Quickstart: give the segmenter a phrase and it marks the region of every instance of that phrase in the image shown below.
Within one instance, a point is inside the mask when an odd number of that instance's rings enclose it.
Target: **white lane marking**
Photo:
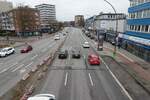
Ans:
[[[11,71],[14,72],[24,66],[24,64],[22,64],[13,70]]]
[[[0,72],[0,74],[5,72],[10,68],[6,68],[4,69]]]
[[[68,78],[68,73],[67,71],[65,78],[64,86],[65,85],[66,87]]]
[[[9,67],[9,68],[13,67],[19,63],[17,62],[16,62]]]
[[[27,65],[24,67],[26,68],[32,65],[34,63],[32,62]]]
[[[30,59],[33,60],[39,55],[37,54]]]
[[[21,69],[20,72],[21,75],[23,73],[27,70],[25,69]]]
[[[129,99],[130,100],[134,100],[132,98],[123,86],[116,77],[110,69],[103,59],[99,56],[106,67],[107,69],[110,73],[114,79],[120,87],[125,94]]]
[[[92,86],[94,86],[94,84],[90,73],[88,74],[89,76],[89,78]]]

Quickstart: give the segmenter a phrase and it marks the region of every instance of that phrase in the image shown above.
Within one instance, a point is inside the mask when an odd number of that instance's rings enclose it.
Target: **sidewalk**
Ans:
[[[136,80],[139,84],[149,92],[150,92],[150,63],[147,62],[141,59],[130,53],[125,50],[121,49],[117,49],[117,53],[114,59],[122,65],[124,65],[121,67],[124,67],[127,72]],[[110,44],[105,42],[104,45],[104,50],[99,52],[101,53],[99,54],[109,56],[113,56],[114,46]]]
[[[142,68],[147,71],[149,71],[150,74],[150,63],[149,63],[138,57],[125,50],[121,48],[119,49],[117,49],[117,56],[121,56],[128,60],[130,62],[138,65]],[[109,43],[105,42],[104,44],[104,48],[106,49],[110,49],[108,50],[112,52],[114,51],[114,46]]]

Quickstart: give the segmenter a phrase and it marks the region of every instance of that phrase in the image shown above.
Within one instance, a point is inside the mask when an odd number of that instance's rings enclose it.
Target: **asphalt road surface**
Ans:
[[[0,96],[1,96],[7,92],[10,89],[19,81],[20,81],[25,74],[32,70],[32,68],[41,63],[45,58],[49,56],[50,52],[54,52],[55,49],[61,44],[64,39],[64,36],[61,35],[61,40],[56,41],[54,40],[54,36],[37,41],[30,43],[32,45],[33,49],[31,52],[23,54],[20,53],[20,49],[24,48],[25,47],[21,47],[15,48],[16,52],[15,54],[9,56],[4,58],[0,58]]]
[[[45,80],[44,82],[43,80],[42,88],[39,90],[35,92],[38,93],[48,93],[53,94],[56,96],[56,100],[132,100],[128,94],[121,88],[113,77],[108,70],[105,64],[103,63],[99,66],[92,66],[88,64],[87,59],[88,54],[94,53],[93,49],[92,48],[86,49],[82,48],[82,44],[86,41],[85,37],[82,35],[82,31],[80,29],[70,28],[69,30],[69,34],[62,48],[65,49],[69,50],[69,56],[67,59],[63,60],[58,59],[58,57],[54,60],[53,64],[50,67],[50,71],[47,76]],[[79,59],[73,59],[72,60],[70,51],[73,47],[77,47],[77,46],[81,48],[82,53],[82,57]]]

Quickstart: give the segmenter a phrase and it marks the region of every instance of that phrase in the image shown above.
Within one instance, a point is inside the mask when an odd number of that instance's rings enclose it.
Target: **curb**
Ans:
[[[110,58],[114,60],[112,61],[115,61],[119,66],[120,64],[120,67],[125,71],[134,79],[136,83],[140,85],[149,95],[150,93],[150,89],[148,88],[146,87],[148,86],[145,86],[140,77],[137,76],[135,72],[129,69],[125,69],[120,63],[116,61],[117,60],[112,57],[108,55],[101,55],[103,59],[105,57],[110,57]],[[121,67],[121,66],[122,66],[123,67]]]

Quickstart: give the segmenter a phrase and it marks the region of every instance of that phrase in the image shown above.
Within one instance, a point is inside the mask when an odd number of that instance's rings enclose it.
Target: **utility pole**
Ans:
[[[114,58],[116,56],[117,46],[117,40],[116,39],[118,35],[117,31],[118,29],[118,22],[117,13],[115,8],[109,1],[105,0],[104,1],[110,5],[114,11],[116,15],[116,25],[115,38],[115,45],[113,54]]]

